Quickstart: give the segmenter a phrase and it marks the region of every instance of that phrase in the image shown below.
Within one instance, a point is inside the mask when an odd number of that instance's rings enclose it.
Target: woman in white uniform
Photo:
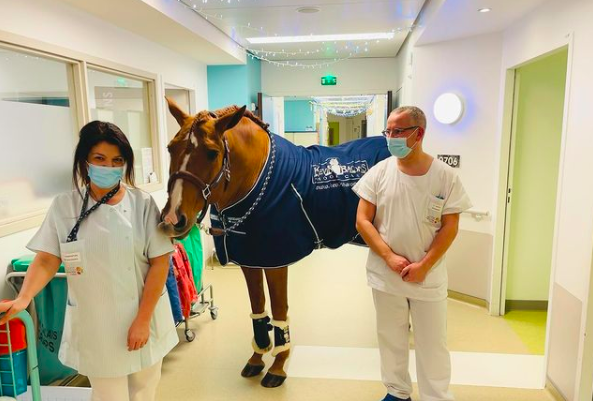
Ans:
[[[0,312],[7,312],[2,321],[28,307],[33,297],[53,278],[62,262],[67,273],[68,293],[64,330],[59,356],[62,363],[89,377],[93,391],[92,401],[153,401],[161,372],[162,358],[179,342],[165,285],[169,264],[169,255],[173,248],[170,240],[157,229],[159,210],[150,195],[134,187],[134,158],[132,148],[122,131],[114,124],[94,121],[82,128],[74,157],[73,178],[76,190],[58,195],[53,202],[42,226],[26,247],[37,254],[27,273],[21,292],[16,300],[0,305]]]

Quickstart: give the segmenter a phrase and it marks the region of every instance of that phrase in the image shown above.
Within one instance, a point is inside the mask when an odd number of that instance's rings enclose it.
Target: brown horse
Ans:
[[[266,160],[269,148],[268,135],[264,124],[245,108],[226,109],[213,113],[204,111],[190,117],[171,100],[167,99],[170,111],[177,121],[181,128],[168,147],[171,158],[169,189],[169,199],[162,213],[161,230],[171,237],[183,237],[187,234],[196,220],[199,211],[205,214],[208,204],[215,204],[220,209],[235,203],[246,195],[255,184]],[[271,349],[271,342],[264,339],[270,329],[270,320],[265,311],[264,273],[262,269],[241,267],[247,283],[251,305],[255,337],[253,342],[254,352],[241,373],[244,377],[254,377],[264,369],[263,354]],[[282,268],[264,270],[268,286],[273,318],[288,335],[287,270],[286,266]],[[263,379],[261,384],[266,387],[276,387],[282,384],[286,377],[284,366],[290,352],[290,342],[287,336],[284,347],[276,349],[274,362]],[[227,156],[233,161],[227,164]]]
[[[276,359],[261,382],[264,387],[278,387],[286,378],[284,366],[290,352],[287,291],[287,265],[294,263],[320,247],[335,248],[349,242],[362,243],[354,226],[358,199],[350,188],[373,165],[389,156],[383,137],[366,138],[333,148],[315,146],[304,149],[268,132],[267,125],[244,108],[233,106],[213,112],[203,111],[194,116],[187,115],[174,102],[167,99],[170,111],[182,127],[168,147],[171,157],[168,201],[162,213],[161,230],[171,237],[184,237],[196,222],[200,223],[212,204],[211,218],[217,254],[222,264],[233,262],[240,265],[246,280],[251,304],[254,335],[252,343],[254,352],[241,373],[245,377],[257,376],[264,369],[263,354],[270,351]],[[265,312],[264,275],[267,281],[273,320]],[[273,345],[268,332],[273,331]]]

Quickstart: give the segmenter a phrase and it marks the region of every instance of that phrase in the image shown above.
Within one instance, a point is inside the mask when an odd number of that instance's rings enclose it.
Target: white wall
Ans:
[[[272,97],[264,96],[263,101],[262,120],[269,124],[269,130],[274,133],[280,136],[284,136],[284,97]]]
[[[374,94],[385,93],[389,90],[395,90],[397,86],[396,58],[364,58],[345,60],[334,64],[329,67],[310,69],[290,68],[274,66],[268,63],[262,63],[262,92],[269,96],[355,95],[360,94]],[[321,77],[326,75],[335,75],[337,79],[337,86],[321,86]]]
[[[413,73],[414,77],[413,96],[413,104],[423,109],[427,116],[427,135],[423,147],[429,154],[454,154],[461,156],[461,167],[458,172],[475,208],[492,212],[495,204],[494,189],[493,184],[496,178],[495,164],[499,156],[493,151],[497,143],[499,100],[499,80],[501,64],[502,40],[501,34],[491,34],[467,39],[416,47],[414,53]],[[465,104],[465,113],[458,123],[451,125],[440,124],[434,117],[433,106],[438,96],[446,92],[454,92],[461,96]],[[471,230],[492,233],[492,223],[487,220],[479,224],[471,224]]]
[[[412,41],[409,39],[404,42],[396,58],[396,70],[397,74],[396,79],[397,85],[393,95],[399,100],[399,106],[412,105],[412,95],[413,73],[412,69],[413,63],[413,52],[414,46]],[[394,106],[396,106],[396,102],[394,102]]]
[[[328,124],[326,113],[319,107],[315,107],[314,110],[316,127],[319,134],[319,139],[320,145],[324,146],[328,146],[328,134],[327,136]]]
[[[0,8],[2,15],[0,22],[0,36],[3,32],[21,36],[90,55],[159,75],[164,82],[193,90],[196,95],[195,103],[197,110],[207,109],[207,87],[206,66],[199,62],[149,41],[139,36],[55,0],[26,0],[20,1],[0,0]],[[0,282],[4,282],[4,269],[13,257],[28,252],[24,247],[35,230],[27,231],[0,238]],[[165,190],[153,194],[159,206],[163,207],[166,200]],[[165,118],[161,118],[161,125],[159,131],[162,143],[166,144]],[[3,286],[2,297],[11,295]],[[165,113],[164,104],[159,113]],[[64,157],[72,157],[70,153]]]
[[[285,124],[284,115],[284,108],[285,102],[284,97],[281,96],[277,97],[272,98],[274,113],[274,121],[276,125],[275,130],[271,131],[279,135],[284,137],[284,128]]]
[[[461,156],[461,167],[457,171],[473,203],[475,209],[492,213],[495,206],[494,183],[496,179],[495,164],[499,157],[496,153],[499,101],[499,82],[503,36],[499,33],[474,37],[466,39],[414,47],[412,60],[409,48],[402,54],[405,73],[404,79],[404,102],[417,106],[425,111],[427,118],[427,134],[424,144],[424,150],[435,156],[441,154]],[[462,215],[460,226],[462,232],[448,254],[449,289],[489,301],[490,279],[492,268],[491,252],[493,239],[493,226],[490,218],[478,222],[468,215]],[[465,105],[464,115],[458,123],[446,126],[434,119],[433,106],[436,98],[444,92],[455,92],[463,98]],[[481,257],[467,257],[473,251]]]

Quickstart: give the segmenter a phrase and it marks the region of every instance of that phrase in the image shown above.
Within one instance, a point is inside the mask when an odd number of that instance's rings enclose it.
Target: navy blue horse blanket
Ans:
[[[351,189],[362,176],[373,166],[390,155],[384,137],[373,137],[356,140],[336,147],[311,146],[307,148],[295,145],[280,136],[270,134],[271,139],[269,156],[256,185],[246,197],[234,205],[221,210],[212,205],[211,216],[213,228],[225,229],[234,228],[231,232],[214,238],[218,259],[224,265],[231,261],[240,266],[270,268],[287,266],[298,261],[308,255],[316,248],[337,248],[346,243],[365,244],[356,231],[355,225],[358,197]],[[265,192],[250,215],[236,227],[232,227],[255,203],[271,167],[272,172]],[[271,156],[272,142],[275,142],[275,162]]]

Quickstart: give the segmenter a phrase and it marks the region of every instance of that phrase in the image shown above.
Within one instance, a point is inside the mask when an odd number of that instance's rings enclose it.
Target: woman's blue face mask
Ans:
[[[115,187],[121,180],[123,176],[123,167],[113,167],[99,166],[88,163],[89,171],[89,177],[92,182],[98,187],[103,189],[107,189]]]

